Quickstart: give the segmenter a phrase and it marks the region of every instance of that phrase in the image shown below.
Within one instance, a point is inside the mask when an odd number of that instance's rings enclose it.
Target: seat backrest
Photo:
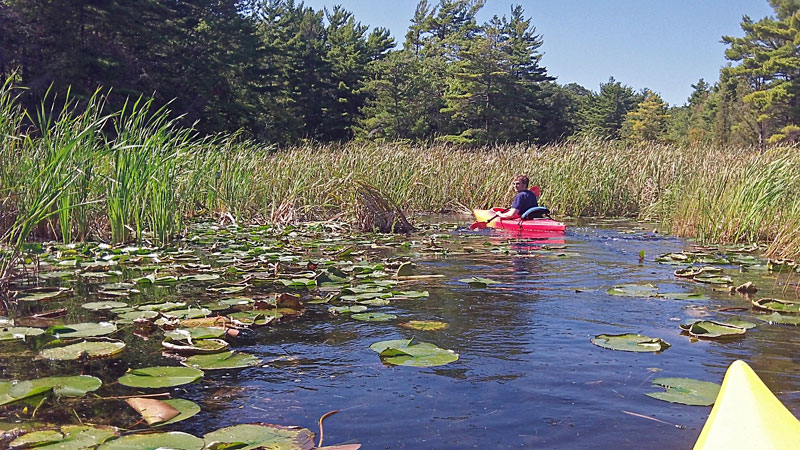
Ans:
[[[537,199],[538,200],[541,196],[541,189],[539,185],[535,185],[529,188],[530,192],[531,191],[536,195]]]

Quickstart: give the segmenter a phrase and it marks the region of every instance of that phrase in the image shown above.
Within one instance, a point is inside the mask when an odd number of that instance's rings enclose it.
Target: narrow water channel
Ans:
[[[201,382],[171,389],[173,395],[198,402],[203,412],[168,428],[200,435],[212,429],[242,423],[259,422],[306,427],[318,434],[318,420],[328,412],[339,411],[323,420],[324,445],[359,442],[365,449],[564,448],[671,449],[692,447],[711,408],[668,403],[644,395],[663,389],[650,384],[657,377],[684,377],[720,383],[728,365],[736,359],[745,359],[794,414],[800,414],[800,328],[763,322],[747,297],[672,275],[678,266],[656,262],[656,256],[691,248],[691,243],[624,222],[571,223],[565,236],[548,240],[520,238],[490,232],[440,231],[412,237],[416,244],[437,242],[466,251],[420,252],[418,245],[377,249],[386,257],[410,256],[416,266],[414,274],[441,276],[403,283],[403,288],[429,292],[429,297],[395,301],[369,310],[396,314],[398,319],[385,322],[359,322],[344,314],[331,317],[325,304],[308,305],[306,313],[296,320],[243,333],[231,347],[257,356],[264,362],[256,367],[208,372]],[[130,346],[120,360],[103,363],[21,361],[31,355],[2,342],[0,378],[9,379],[35,371],[41,375],[90,373],[111,382],[129,367],[175,364],[161,356],[158,337]],[[442,366],[425,368],[385,365],[369,346],[377,341],[411,338],[457,352],[459,360]],[[731,340],[695,340],[681,333],[680,322],[697,318],[724,319],[738,317],[758,324],[742,338]],[[796,300],[799,274],[777,275],[757,268],[744,271],[737,265],[723,265],[736,284],[752,280],[760,289],[756,295]],[[637,333],[666,340],[671,346],[661,353],[632,353],[599,348],[589,341],[598,334]],[[629,283],[652,283],[661,292],[705,293],[706,299],[690,300],[609,295],[608,288]],[[447,329],[426,331],[403,328],[398,323],[417,319],[447,322]],[[477,275],[498,283],[476,288],[458,280]],[[26,420],[18,409],[0,409],[4,421]],[[78,304],[92,299],[93,288],[76,286]],[[177,287],[167,293],[174,298],[192,299],[193,291]],[[86,319],[74,307],[68,321],[78,322]]]

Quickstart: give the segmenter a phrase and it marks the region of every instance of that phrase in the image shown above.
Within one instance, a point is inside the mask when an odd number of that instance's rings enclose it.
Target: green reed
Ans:
[[[753,149],[725,148],[686,148],[660,144],[633,146],[610,140],[579,140],[543,146],[520,144],[467,149],[441,144],[304,144],[285,150],[257,143],[234,134],[198,138],[191,130],[178,128],[166,108],[155,109],[149,100],[130,100],[122,110],[106,114],[102,95],[97,94],[79,110],[67,100],[57,108],[43,105],[37,113],[35,133],[22,132],[22,116],[7,82],[0,94],[0,188],[0,229],[6,243],[21,243],[31,236],[55,235],[66,241],[86,239],[90,227],[96,237],[118,243],[146,240],[164,244],[180,232],[184,219],[209,212],[239,222],[287,222],[336,218],[351,219],[357,210],[356,182],[365,182],[375,187],[407,212],[468,212],[472,208],[509,205],[514,195],[510,182],[516,174],[526,174],[542,188],[542,200],[558,216],[624,216],[654,219],[671,232],[709,242],[770,242],[773,256],[800,257],[800,239],[796,230],[800,217],[800,156],[798,148],[775,148],[763,153]]]

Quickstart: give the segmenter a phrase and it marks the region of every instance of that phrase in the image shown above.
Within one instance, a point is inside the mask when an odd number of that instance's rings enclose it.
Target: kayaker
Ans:
[[[497,218],[501,219],[510,218],[518,218],[524,212],[531,208],[538,206],[538,203],[536,195],[528,189],[529,181],[528,177],[524,175],[519,175],[514,178],[513,186],[517,193],[510,208],[506,211],[497,214]]]

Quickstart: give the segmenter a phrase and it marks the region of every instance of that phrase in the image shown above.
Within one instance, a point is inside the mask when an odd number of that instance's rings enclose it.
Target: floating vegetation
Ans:
[[[707,320],[700,320],[680,325],[680,328],[693,337],[710,339],[721,338],[739,337],[745,334],[748,329],[733,324]]]
[[[615,335],[603,334],[596,336],[589,340],[595,345],[604,348],[614,350],[632,352],[660,352],[665,350],[671,345],[660,338],[654,338],[637,334],[628,333]]]
[[[635,297],[657,297],[658,289],[655,285],[649,284],[620,284],[622,285],[617,285],[607,290],[608,295]]]
[[[138,388],[163,388],[177,386],[195,382],[204,376],[202,370],[190,367],[166,366],[157,366],[130,370],[125,374],[119,378],[118,382],[123,385]]]
[[[767,316],[758,316],[759,319],[771,323],[785,324],[787,325],[800,326],[800,316],[788,315],[783,315],[777,312],[773,312],[773,313]]]
[[[39,354],[39,358],[53,360],[77,360],[83,358],[93,359],[110,357],[120,354],[126,346],[125,342],[117,340],[85,340],[80,342],[65,345],[53,346],[42,349]]]
[[[87,393],[98,389],[102,384],[101,380],[95,377],[86,375],[78,376],[54,376],[16,382],[0,381],[0,405],[4,405],[38,395],[46,394],[50,392],[59,397],[82,397]]]
[[[255,366],[261,363],[261,359],[249,354],[231,351],[226,352],[206,354],[199,354],[188,358],[182,363],[187,366],[205,370],[236,369]]]
[[[379,354],[383,362],[388,364],[421,367],[427,367],[443,365],[458,360],[459,355],[451,350],[442,349],[432,344],[423,342],[418,343],[414,343],[412,339],[403,339],[399,340],[392,340],[377,342],[370,345],[371,349]]]
[[[661,386],[667,389],[665,392],[653,392],[644,394],[650,397],[669,402],[674,403],[696,406],[711,406],[715,402],[721,386],[716,383],[709,382],[685,378],[658,378],[651,381],[654,386]]]
[[[754,299],[751,304],[756,308],[771,311],[786,313],[800,313],[800,302],[795,302],[773,298],[763,298],[759,299]]]
[[[474,276],[469,278],[459,279],[458,281],[469,285],[472,287],[480,288],[484,288],[490,285],[497,284],[500,282],[487,278]]]
[[[448,328],[449,324],[440,321],[424,320],[413,320],[406,322],[398,324],[406,328],[420,330],[440,330]]]

